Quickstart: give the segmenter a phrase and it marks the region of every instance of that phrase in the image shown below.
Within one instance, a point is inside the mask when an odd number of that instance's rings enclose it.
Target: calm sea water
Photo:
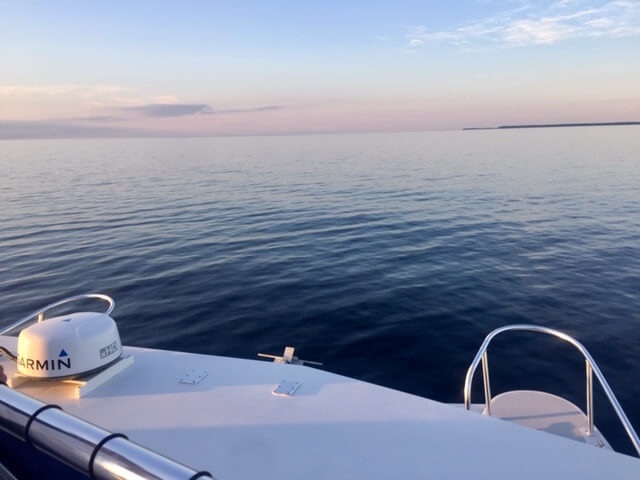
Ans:
[[[258,352],[280,353],[285,345],[294,345],[302,358],[324,362],[328,370],[447,402],[461,402],[464,374],[484,336],[495,327],[520,321],[562,329],[581,340],[599,363],[632,422],[640,430],[640,130],[636,127],[588,128],[364,135],[223,138],[0,141],[0,323],[5,325],[47,303],[66,296],[98,290],[116,298],[115,316],[125,344],[253,358]],[[490,353],[494,394],[509,388],[543,388],[562,394],[584,406],[584,363],[571,347],[550,339],[518,333],[496,341]],[[618,449],[632,451],[602,394],[596,395],[596,422]]]

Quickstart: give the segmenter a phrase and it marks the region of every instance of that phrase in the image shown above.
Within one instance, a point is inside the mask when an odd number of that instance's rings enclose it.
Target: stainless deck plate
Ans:
[[[188,372],[180,379],[180,383],[189,384],[193,385],[198,383],[209,373],[203,369],[193,369]]]
[[[288,397],[292,396],[299,387],[300,383],[296,381],[288,380],[284,380],[272,391],[273,395],[280,396],[284,396]]]

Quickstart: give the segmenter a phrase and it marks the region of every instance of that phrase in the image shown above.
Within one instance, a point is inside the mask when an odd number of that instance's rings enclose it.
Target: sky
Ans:
[[[587,0],[331,1],[121,1],[0,1],[0,138],[201,135],[259,135],[313,133],[442,130],[521,123],[640,121],[640,0]]]

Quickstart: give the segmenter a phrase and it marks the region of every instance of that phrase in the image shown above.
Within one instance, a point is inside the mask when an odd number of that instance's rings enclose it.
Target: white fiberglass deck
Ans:
[[[504,392],[492,398],[491,404],[492,416],[504,420],[513,422],[527,427],[557,435],[603,448],[612,449],[607,441],[596,427],[591,435],[587,434],[587,417],[576,405],[565,399],[545,392],[525,390]]]
[[[444,404],[304,366],[125,347],[125,355],[133,355],[136,363],[80,400],[72,399],[71,387],[48,382],[26,383],[17,389],[44,402],[59,404],[67,411],[111,431],[125,433],[132,440],[197,469],[208,470],[219,480],[281,480],[285,478],[370,480],[398,478],[479,479],[532,479],[601,478],[640,479],[640,460],[516,425]],[[271,391],[283,380],[293,380],[302,384],[292,397],[274,396]],[[209,373],[196,385],[180,383],[179,379],[192,369],[204,369]],[[15,337],[0,337],[3,345],[15,350]],[[1,362],[9,376],[16,366],[3,357]]]

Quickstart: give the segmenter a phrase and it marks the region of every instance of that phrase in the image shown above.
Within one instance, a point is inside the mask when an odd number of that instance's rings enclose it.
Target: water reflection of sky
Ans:
[[[259,351],[280,351],[284,345],[295,345],[303,357],[321,361],[331,370],[445,401],[460,401],[464,372],[483,336],[494,327],[515,322],[537,323],[568,331],[585,344],[599,363],[634,425],[640,425],[637,382],[627,381],[640,364],[640,259],[639,136],[634,126],[523,131],[492,131],[410,134],[320,136],[0,142],[0,225],[0,316],[6,324],[57,298],[90,291],[103,291],[117,299],[116,315],[126,344],[250,357]],[[555,389],[582,405],[584,365],[561,346],[545,342],[529,344],[524,337],[512,343],[497,343],[492,378],[497,390],[515,385]],[[597,422],[613,443],[625,444],[610,413],[597,406]],[[554,366],[555,357],[568,367]]]

